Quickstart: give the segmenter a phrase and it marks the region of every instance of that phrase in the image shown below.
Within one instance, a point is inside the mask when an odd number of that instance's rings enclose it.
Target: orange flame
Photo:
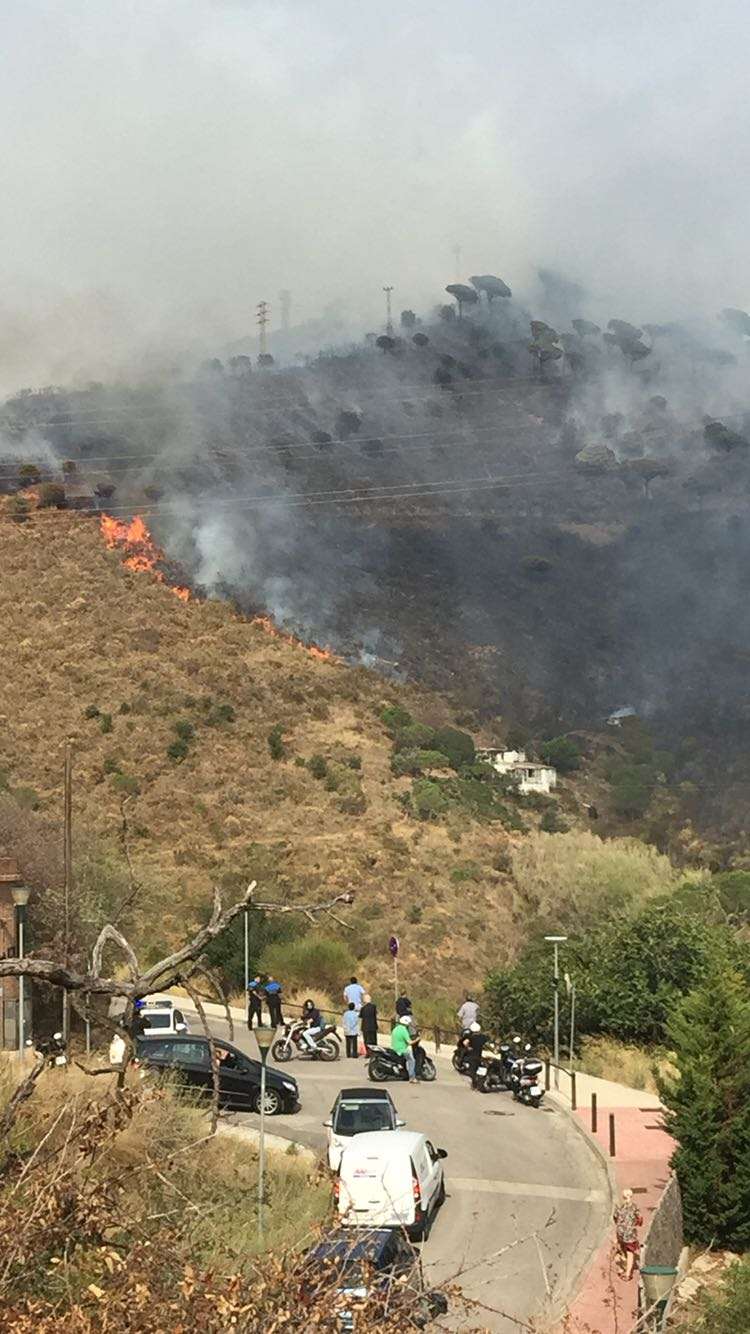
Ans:
[[[120,549],[126,553],[123,562],[126,567],[137,572],[150,572],[158,582],[163,583],[181,600],[187,602],[191,596],[190,589],[185,586],[170,585],[164,573],[159,567],[159,563],[165,560],[165,554],[154,541],[144,521],[140,516],[135,516],[130,522],[121,520],[102,514],[100,518],[100,530],[107,547],[111,549]]]
[[[335,663],[340,659],[329,649],[321,647],[313,643],[308,644],[293,635],[279,630],[268,616],[259,615],[253,618],[251,623],[261,629],[272,637],[277,638],[294,647],[302,649],[316,660]]]

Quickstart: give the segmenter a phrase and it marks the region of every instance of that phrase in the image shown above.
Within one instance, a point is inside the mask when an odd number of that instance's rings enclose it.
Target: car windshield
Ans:
[[[143,1014],[144,1024],[146,1029],[167,1029],[171,1027],[172,1011],[145,1011]]]
[[[333,1129],[335,1133],[345,1136],[394,1128],[392,1110],[388,1102],[371,1100],[355,1101],[346,1100],[339,1103],[334,1122]]]

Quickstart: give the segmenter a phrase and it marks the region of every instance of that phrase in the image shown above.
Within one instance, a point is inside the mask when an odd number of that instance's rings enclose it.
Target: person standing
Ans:
[[[256,976],[248,985],[248,1016],[247,1020],[248,1028],[252,1028],[254,1020],[257,1027],[262,1024],[262,1006],[263,988],[260,976]]]
[[[621,1266],[622,1276],[627,1280],[632,1279],[636,1258],[639,1254],[640,1248],[637,1229],[643,1225],[643,1219],[634,1202],[632,1189],[626,1187],[622,1193],[622,1203],[614,1210],[614,1221],[620,1262],[624,1260],[624,1270]]]
[[[464,1001],[457,1012],[461,1030],[463,1032],[470,1030],[472,1025],[478,1022],[479,1006],[470,993],[466,993]]]
[[[264,987],[269,1014],[269,1020],[272,1027],[279,1027],[283,1022],[281,1007],[282,988],[280,983],[270,975],[266,981]]]
[[[417,1083],[416,1077],[415,1060],[413,1052],[413,1042],[409,1027],[399,1018],[394,1025],[391,1034],[391,1049],[400,1056],[405,1065],[410,1083]]]
[[[408,1029],[412,1043],[412,1052],[414,1060],[415,1070],[415,1077],[418,1082],[421,1078],[424,1063],[425,1053],[420,1041],[420,1033],[413,1016],[410,1012],[400,1016],[400,1023]]]
[[[365,989],[358,981],[356,977],[351,977],[350,981],[345,987],[343,992],[344,998],[348,1004],[353,1003],[358,1013],[361,1007],[365,993]]]
[[[346,1053],[347,1058],[357,1059],[357,1043],[359,1031],[359,1014],[352,1000],[344,1012],[342,1022],[345,1037]]]
[[[366,1049],[378,1045],[378,1020],[376,1007],[369,994],[365,993],[360,1013],[361,1033]]]

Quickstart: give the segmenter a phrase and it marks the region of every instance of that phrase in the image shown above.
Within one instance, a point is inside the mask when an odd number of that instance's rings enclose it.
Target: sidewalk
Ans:
[[[626,1187],[633,1188],[635,1201],[644,1219],[641,1240],[645,1239],[652,1216],[670,1176],[669,1162],[675,1143],[661,1127],[661,1105],[656,1095],[578,1073],[577,1078],[578,1111],[571,1114],[606,1159],[614,1190],[619,1194]],[[614,1232],[613,1228],[593,1260],[577,1296],[570,1305],[568,1322],[564,1328],[568,1334],[630,1334],[637,1317],[637,1280],[627,1283],[620,1279],[614,1264]],[[609,1157],[609,1114],[615,1117],[615,1159]],[[593,1135],[591,1127],[591,1093],[597,1096],[597,1131]],[[566,1105],[567,1099],[558,1095],[561,1104]]]

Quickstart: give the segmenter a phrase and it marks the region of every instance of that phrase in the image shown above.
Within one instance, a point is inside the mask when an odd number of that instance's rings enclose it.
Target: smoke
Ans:
[[[599,296],[586,313],[637,320],[684,318],[748,300],[745,149],[750,112],[744,93],[747,44],[744,6],[733,0],[721,6],[640,0],[613,8],[589,0],[511,5],[479,0],[467,12],[446,0],[415,0],[405,11],[322,0],[314,6],[251,0],[128,0],[98,7],[87,0],[6,0],[0,106],[4,129],[0,327],[0,382],[8,392],[22,384],[96,378],[200,355],[252,333],[257,300],[271,301],[273,329],[280,325],[279,291],[292,290],[295,325],[319,319],[323,309],[341,301],[334,323],[356,335],[382,323],[382,285],[392,282],[397,306],[424,310],[455,277],[453,247],[460,245],[460,274],[497,272],[536,305],[536,264],[543,263]]]

